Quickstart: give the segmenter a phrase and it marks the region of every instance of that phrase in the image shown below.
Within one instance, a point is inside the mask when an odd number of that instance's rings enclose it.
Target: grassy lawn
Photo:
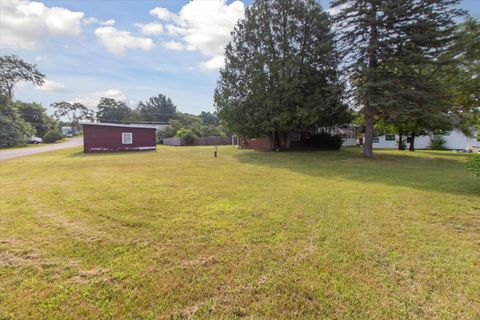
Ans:
[[[84,155],[79,147],[0,162],[0,319],[164,319],[200,318],[299,319],[478,319],[480,315],[480,181],[464,170],[468,155],[433,151],[378,151],[375,160],[362,159],[359,149],[352,148],[334,152],[265,153],[226,147],[219,148],[219,158],[213,158],[213,147],[160,147],[157,152]]]

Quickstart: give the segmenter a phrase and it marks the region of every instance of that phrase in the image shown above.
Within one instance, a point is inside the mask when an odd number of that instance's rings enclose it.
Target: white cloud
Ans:
[[[154,46],[152,39],[148,38],[138,37],[132,36],[128,31],[122,31],[110,26],[105,27],[100,27],[95,30],[95,34],[100,43],[105,46],[107,50],[115,54],[121,54],[127,49],[138,49],[149,50],[153,48]]]
[[[167,20],[171,19],[176,16],[168,10],[169,9],[158,7],[155,8],[149,11],[150,14],[162,20]]]
[[[173,36],[182,35],[184,35],[188,33],[188,31],[181,27],[176,26],[171,24],[170,24],[166,26],[166,28],[169,34]]]
[[[224,67],[224,57],[223,55],[219,55],[201,63],[200,65],[201,69],[206,70],[216,70]]]
[[[245,5],[240,1],[235,1],[228,5],[225,0],[192,0],[181,9],[178,15],[176,15],[163,8],[155,8],[149,12],[162,20],[170,19],[173,22],[165,27],[170,35],[178,37],[175,42],[182,42],[182,50],[193,50],[198,51],[209,59],[201,64],[200,68],[208,70],[217,69],[223,66],[223,59],[224,49],[226,45],[231,39],[231,32],[238,20],[244,17]],[[180,45],[171,45],[169,49],[179,50]]]
[[[163,43],[163,46],[168,49],[179,51],[184,50],[185,48],[184,44],[183,44],[180,42],[179,42],[172,40],[173,41],[168,41]]]
[[[58,7],[47,7],[43,3],[24,0],[11,0],[5,1],[1,0],[0,5],[1,18],[0,21],[0,46],[5,47],[29,49],[34,49],[51,36],[78,36],[81,32],[81,22],[84,16],[84,12],[74,12],[64,8]]]
[[[59,93],[70,93],[73,91],[69,89],[63,84],[55,81],[47,80],[45,80],[44,84],[40,87],[36,87],[40,90],[47,91],[51,91]]]
[[[104,26],[111,26],[115,24],[117,22],[113,19],[109,19],[104,21],[102,21],[94,17],[89,17],[84,19],[83,18],[83,23],[87,25],[92,24],[98,24]]]
[[[97,106],[99,102],[102,97],[111,98],[119,101],[128,102],[127,98],[121,90],[114,88],[106,90],[102,91],[94,92],[86,96],[72,100],[71,103],[80,103],[91,109],[96,110]]]
[[[136,24],[136,26],[140,28],[140,30],[143,34],[151,36],[154,35],[158,35],[163,33],[164,29],[163,25],[159,23],[157,23],[153,22],[155,23],[141,24]]]
[[[40,55],[35,57],[35,61],[40,62],[48,61],[48,59],[49,59],[47,55]]]

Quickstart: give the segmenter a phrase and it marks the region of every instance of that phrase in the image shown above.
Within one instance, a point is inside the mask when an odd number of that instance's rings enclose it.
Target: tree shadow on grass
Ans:
[[[426,191],[432,191],[463,195],[480,195],[480,181],[468,173],[465,166],[469,155],[455,153],[447,151],[419,151],[411,152],[407,151],[377,150],[374,159],[369,159],[362,157],[360,148],[344,148],[338,151],[297,151],[284,153],[245,151],[234,155],[241,163],[269,167],[273,169],[279,168],[286,169],[306,175],[337,179],[342,179],[368,183],[379,183],[391,186],[406,187]]]

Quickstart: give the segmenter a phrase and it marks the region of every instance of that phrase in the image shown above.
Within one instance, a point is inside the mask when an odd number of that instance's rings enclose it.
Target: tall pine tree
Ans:
[[[392,122],[398,125],[418,127],[426,123],[433,125],[436,119],[441,119],[440,114],[445,111],[446,99],[445,92],[433,75],[448,62],[440,59],[452,44],[454,23],[453,18],[464,13],[454,7],[460,0],[333,0],[332,7],[339,11],[335,16],[335,20],[342,33],[340,39],[345,57],[346,70],[350,77],[352,87],[358,107],[362,109],[365,119],[365,133],[364,156],[373,157],[374,116],[378,115],[387,122]]]

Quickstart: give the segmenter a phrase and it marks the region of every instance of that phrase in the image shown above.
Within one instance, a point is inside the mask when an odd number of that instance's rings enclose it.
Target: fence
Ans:
[[[200,146],[217,145],[227,145],[231,144],[231,137],[209,136],[207,137],[199,137],[195,138],[194,142],[192,145]],[[164,146],[165,145],[176,146],[181,146],[186,145],[180,140],[182,139],[178,137],[175,137],[171,138],[164,138],[163,141]]]

